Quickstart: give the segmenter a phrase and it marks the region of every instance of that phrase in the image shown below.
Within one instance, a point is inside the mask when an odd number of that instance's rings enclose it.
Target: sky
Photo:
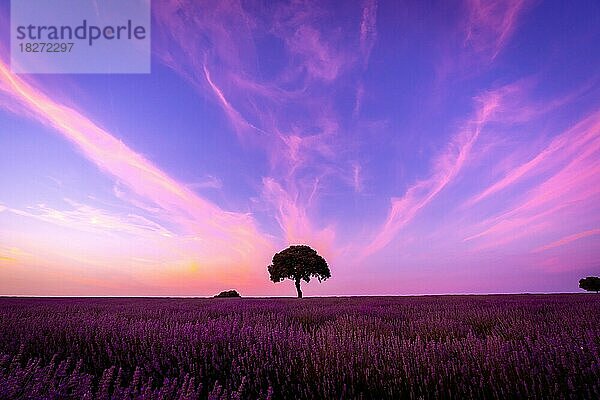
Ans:
[[[230,288],[250,297],[296,295],[292,282],[271,283],[266,269],[274,253],[292,244],[309,244],[328,260],[333,278],[304,285],[305,296],[456,293],[573,292],[581,276],[600,275],[600,3],[595,0],[573,2],[516,0],[496,1],[293,1],[289,2],[153,0],[151,74],[12,74],[10,67],[7,1],[0,6],[0,295],[107,295],[208,296]]]

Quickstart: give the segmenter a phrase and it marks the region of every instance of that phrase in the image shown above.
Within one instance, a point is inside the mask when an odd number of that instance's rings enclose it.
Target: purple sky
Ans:
[[[209,295],[234,287],[245,295],[295,295],[292,282],[271,284],[266,268],[274,252],[296,243],[310,244],[329,260],[333,277],[327,282],[306,284],[306,295],[576,291],[579,277],[600,273],[600,9],[599,1],[452,1],[258,2],[152,1],[152,73],[148,75],[13,75],[8,62],[8,4],[0,6],[0,261],[0,294],[53,295]]]

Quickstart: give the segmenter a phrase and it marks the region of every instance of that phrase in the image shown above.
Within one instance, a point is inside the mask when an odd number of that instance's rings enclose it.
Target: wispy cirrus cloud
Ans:
[[[331,15],[331,11],[326,9],[318,2],[292,2],[288,4],[281,3],[268,23],[273,27],[268,30],[284,43],[289,56],[289,63],[279,76],[280,83],[287,84],[294,82],[302,82],[305,86],[313,84],[331,83],[339,77],[346,69],[356,65],[358,60],[348,44],[348,38],[341,33],[338,27],[323,24]],[[367,35],[365,31],[365,40],[370,40]]]
[[[430,176],[409,187],[403,197],[392,199],[391,209],[383,226],[365,250],[364,254],[369,255],[381,249],[390,243],[402,228],[406,225],[446,187],[457,177],[463,167],[467,162],[472,149],[484,126],[498,107],[501,99],[498,92],[489,92],[477,99],[478,103],[478,108],[474,117],[465,123],[463,130],[455,136],[445,150],[434,159],[432,172]]]
[[[368,64],[371,52],[376,42],[377,36],[377,7],[378,5],[376,0],[366,0],[364,3],[360,28],[360,47],[364,64]]]
[[[167,218],[186,234],[195,234],[206,238],[197,251],[206,255],[238,253],[236,257],[245,257],[251,254],[260,253],[271,246],[268,241],[258,230],[252,217],[247,214],[226,211],[198,196],[188,188],[169,176],[153,164],[82,114],[51,99],[30,84],[10,73],[6,64],[0,62],[0,87],[5,95],[9,96],[39,122],[52,128],[75,145],[87,158],[108,174],[116,178],[138,196],[160,207],[163,217]]]
[[[358,161],[350,158],[342,149],[349,148],[350,137],[340,135],[340,116],[335,110],[334,100],[323,90],[323,85],[335,85],[345,74],[364,70],[377,37],[377,2],[369,0],[356,9],[356,20],[350,32],[345,26],[323,24],[331,19],[331,12],[317,2],[274,3],[270,13],[265,13],[253,5],[235,1],[228,6],[208,7],[202,3],[166,1],[152,11],[159,27],[156,53],[162,61],[195,87],[201,95],[214,99],[221,108],[243,144],[251,144],[263,150],[271,164],[271,170],[260,182],[264,192],[272,192],[273,186],[267,182],[277,182],[279,198],[295,198],[294,207],[272,208],[272,214],[279,222],[292,220],[295,214],[309,220],[308,199],[315,200],[325,186],[334,181],[362,190]],[[269,40],[277,51],[282,53],[284,62],[268,74],[261,70],[261,65],[270,65],[271,55],[257,53],[257,42],[261,40]],[[296,228],[283,227],[284,237]],[[271,207],[278,202],[266,201]],[[236,35],[243,36],[243,40],[237,40]],[[306,223],[305,227],[317,225]],[[289,210],[290,215],[282,217]]]
[[[591,236],[600,235],[600,229],[593,229],[569,235],[558,240],[543,246],[541,246],[533,250],[533,252],[542,252],[551,249],[563,246],[578,240]]]
[[[294,34],[285,37],[286,44],[290,52],[301,60],[301,65],[304,73],[311,78],[321,80],[326,82],[334,80],[341,72],[346,61],[336,46],[332,46],[323,40],[320,31],[310,26],[302,25],[295,30]]]
[[[213,175],[206,175],[202,180],[191,183],[190,182],[187,186],[193,189],[221,189],[223,186],[223,182],[217,177]]]
[[[307,213],[307,208],[297,192],[293,196],[272,178],[264,178],[264,195],[266,199],[274,205],[278,213],[276,218],[281,228],[284,233],[286,242],[295,244],[302,243],[310,243],[323,253],[330,253],[333,249],[333,241],[335,238],[335,231],[330,227],[322,229],[317,229],[313,226]]]
[[[114,212],[83,204],[67,199],[64,200],[71,207],[68,209],[53,208],[45,204],[39,204],[22,209],[7,208],[7,211],[20,216],[32,218],[71,229],[89,232],[93,232],[104,233],[109,235],[120,234],[126,234],[141,237],[152,235],[160,235],[166,237],[171,237],[175,234],[157,223],[143,216],[134,214],[127,214],[121,215]]]
[[[516,28],[517,22],[520,16],[526,9],[530,2],[527,0],[470,0],[466,2],[467,6],[467,15],[465,29],[466,35],[464,43],[476,52],[485,54],[493,60],[500,52]]]
[[[600,113],[596,113],[579,122],[574,126],[557,136],[540,152],[531,159],[514,168],[504,177],[490,186],[480,193],[469,200],[467,205],[472,205],[520,181],[529,175],[539,174],[550,169],[556,169],[566,162],[575,162],[599,151],[598,137],[600,130]]]
[[[503,243],[509,243],[524,235],[533,237],[537,234],[531,227],[541,224],[545,225],[542,231],[545,235],[561,235],[564,229],[568,227],[563,221],[569,221],[576,226],[583,224],[592,227],[599,223],[600,188],[590,183],[600,181],[600,167],[597,161],[600,156],[600,112],[595,112],[581,120],[557,136],[541,151],[528,161],[516,166],[504,177],[468,201],[472,206],[480,201],[484,208],[485,200],[495,194],[505,191],[528,178],[534,180],[529,183],[526,189],[506,197],[500,209],[496,208],[496,215],[480,223],[474,233],[466,237],[466,241],[486,242],[488,247]]]
[[[205,78],[216,97],[220,105],[223,109],[234,126],[236,132],[241,133],[251,131],[260,131],[260,129],[250,123],[242,116],[238,110],[233,107],[227,99],[222,91],[212,79],[209,71],[206,65],[203,65],[203,69]]]
[[[457,22],[453,24],[452,29],[445,29],[441,31],[442,35],[435,38],[442,50],[437,53],[434,67],[436,71],[436,89],[444,93],[447,82],[457,79],[462,81],[470,77],[479,76],[491,70],[498,62],[497,58],[516,32],[526,13],[535,2],[528,0],[464,0],[456,9],[458,16]]]

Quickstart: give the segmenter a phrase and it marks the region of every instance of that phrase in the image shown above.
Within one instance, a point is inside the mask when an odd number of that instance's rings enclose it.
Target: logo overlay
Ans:
[[[150,73],[151,40],[150,29],[150,0],[11,0],[11,70],[15,73]]]

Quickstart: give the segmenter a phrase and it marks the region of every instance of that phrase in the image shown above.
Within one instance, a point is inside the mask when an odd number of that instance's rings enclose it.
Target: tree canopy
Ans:
[[[600,277],[589,276],[589,277],[584,278],[579,281],[579,287],[587,291],[595,291],[597,294],[600,290]]]
[[[271,281],[275,282],[279,282],[285,279],[290,279],[295,282],[298,298],[302,298],[302,292],[300,286],[300,281],[309,282],[311,278],[317,278],[320,282],[332,276],[328,265],[324,258],[318,254],[315,250],[306,245],[294,245],[273,255],[272,264],[268,266]]]

